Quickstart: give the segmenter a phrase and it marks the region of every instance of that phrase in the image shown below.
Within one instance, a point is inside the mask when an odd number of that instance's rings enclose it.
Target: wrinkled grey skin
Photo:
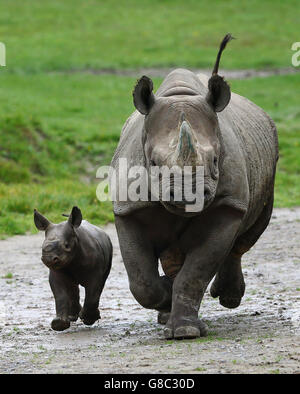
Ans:
[[[45,231],[45,240],[42,247],[42,261],[50,269],[49,278],[50,286],[55,298],[56,310],[56,317],[51,324],[52,329],[59,331],[65,330],[70,327],[70,322],[75,321],[80,317],[85,325],[91,325],[101,317],[98,309],[100,296],[111,268],[112,252],[112,247],[110,239],[104,231],[86,221],[82,221],[81,210],[74,206],[67,221],[57,224],[53,224],[36,210],[34,212],[34,219],[36,227],[40,230]],[[79,299],[79,284],[85,288],[85,300],[82,308]]]
[[[180,203],[115,201],[114,206],[115,220],[123,259],[128,274],[131,292],[142,306],[159,311],[159,322],[167,324],[164,331],[166,338],[192,338],[206,335],[206,327],[197,317],[203,295],[210,281],[215,278],[210,290],[212,297],[218,297],[221,305],[233,309],[240,304],[245,288],[241,265],[241,256],[252,247],[268,225],[272,213],[274,181],[278,151],[277,133],[274,123],[264,111],[245,98],[230,92],[229,87],[223,79],[217,75],[217,66],[216,71],[209,81],[204,75],[197,75],[185,69],[177,69],[167,76],[154,96],[152,92],[152,80],[143,76],[138,82],[133,93],[136,110],[128,119],[123,128],[119,144],[112,161],[112,166],[118,169],[118,158],[128,158],[130,165],[173,165],[203,164],[205,168],[205,208],[196,214],[187,214]],[[183,129],[189,133],[193,147],[188,154],[186,143],[178,156],[178,139]],[[159,277],[158,266],[159,259],[166,274]]]

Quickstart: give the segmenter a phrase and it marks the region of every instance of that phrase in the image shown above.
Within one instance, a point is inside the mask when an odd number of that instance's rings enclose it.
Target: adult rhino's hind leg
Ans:
[[[239,306],[245,291],[245,285],[241,265],[241,261],[242,255],[248,251],[257,241],[266,228],[271,218],[273,206],[273,194],[269,201],[265,206],[259,217],[252,227],[245,233],[238,237],[231,251],[220,268],[210,289],[211,296],[215,298],[219,296],[219,301],[222,306],[229,308],[235,308]]]
[[[219,301],[222,306],[229,308],[235,308],[239,306],[245,291],[245,284],[241,267],[241,255],[232,251],[230,253],[220,268],[210,289],[211,296],[215,298],[219,296]]]
[[[182,252],[176,244],[173,244],[162,252],[160,255],[160,259],[162,268],[165,274],[170,280],[174,281],[174,280],[181,269],[183,265],[185,257]],[[157,322],[160,324],[165,325],[168,321],[170,317],[170,312],[159,312],[158,315]]]

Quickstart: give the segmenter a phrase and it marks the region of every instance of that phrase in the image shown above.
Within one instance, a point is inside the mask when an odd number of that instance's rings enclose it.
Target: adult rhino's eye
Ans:
[[[70,249],[70,244],[67,242],[66,241],[64,245],[66,249]]]

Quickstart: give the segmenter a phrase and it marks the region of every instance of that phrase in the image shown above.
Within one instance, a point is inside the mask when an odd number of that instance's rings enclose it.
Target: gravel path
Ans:
[[[160,67],[154,67],[152,68],[124,69],[94,69],[90,68],[84,69],[76,69],[63,71],[51,72],[51,74],[68,74],[81,73],[99,75],[111,75],[133,77],[137,78],[143,75],[146,75],[152,78],[159,77],[163,78],[167,76],[172,70],[179,67],[166,68]],[[286,75],[295,74],[300,72],[300,68],[292,67],[286,67],[284,68],[278,68],[261,70],[253,69],[246,69],[228,70],[220,69],[219,74],[226,77],[226,79],[244,79],[258,77],[266,77],[278,75]],[[201,73],[211,77],[212,69],[199,69],[186,67],[191,71],[197,73]]]
[[[209,336],[199,340],[169,341],[163,340],[162,327],[156,323],[156,312],[142,308],[130,294],[126,273],[121,258],[115,229],[112,224],[106,227],[114,246],[113,266],[101,299],[101,320],[91,327],[86,327],[80,322],[73,323],[70,329],[61,333],[50,330],[50,322],[54,315],[54,301],[49,287],[47,269],[40,261],[43,234],[19,236],[0,241],[0,373],[193,373],[300,373],[300,210],[276,209],[267,230],[253,249],[244,256],[243,264],[246,284],[246,293],[240,307],[233,310],[225,309],[207,293],[202,304],[201,314],[209,327]]]

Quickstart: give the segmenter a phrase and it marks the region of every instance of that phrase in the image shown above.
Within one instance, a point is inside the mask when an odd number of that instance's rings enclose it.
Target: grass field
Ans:
[[[133,78],[81,75],[55,76],[35,75],[27,76],[5,75],[0,78],[0,95],[7,98],[2,106],[0,144],[0,172],[2,183],[0,189],[0,232],[11,234],[33,230],[32,211],[34,207],[49,215],[52,220],[61,220],[61,212],[68,212],[73,204],[79,204],[87,218],[97,223],[103,223],[112,219],[110,203],[102,204],[97,201],[95,193],[96,185],[95,173],[98,166],[108,164],[118,141],[122,124],[133,110],[131,92],[134,82]],[[300,112],[299,107],[300,91],[294,87],[300,84],[300,75],[233,81],[231,85],[233,90],[246,96],[265,109],[273,118],[278,126],[280,139],[280,158],[276,187],[276,206],[291,206],[300,204],[299,171],[300,167],[299,146],[299,136]],[[156,79],[154,84],[158,86],[160,80]]]
[[[83,0],[2,0],[0,6],[0,40],[6,43],[8,56],[7,63],[7,71],[23,73],[56,70],[95,68],[124,68],[140,66],[179,66],[210,67],[215,60],[216,48],[224,34],[230,31],[238,40],[227,49],[227,56],[221,61],[224,68],[256,68],[290,66],[291,43],[299,40],[298,30],[300,13],[298,0],[230,0],[226,1],[218,0]]]
[[[61,213],[69,211],[74,204],[80,206],[86,218],[98,224],[113,220],[111,204],[97,202],[95,192],[97,184],[95,177],[96,169],[101,165],[108,164],[118,141],[122,125],[133,110],[131,92],[135,82],[135,78],[67,72],[71,70],[108,67],[117,68],[148,66],[165,66],[210,67],[215,59],[217,46],[223,34],[229,30],[240,39],[231,42],[222,60],[222,68],[250,68],[290,66],[291,42],[297,41],[297,1],[250,1],[206,2],[198,1],[126,1],[126,7],[122,1],[51,1],[11,0],[0,2],[0,41],[5,42],[7,49],[7,67],[0,69],[0,236],[35,231],[32,220],[32,208],[37,208],[54,221],[62,220]],[[300,74],[294,75],[231,81],[232,90],[246,96],[267,111],[278,125],[280,146],[280,159],[276,182],[276,207],[300,205],[300,187],[299,183],[300,161],[299,131],[300,121]],[[154,83],[157,88],[161,79],[155,79]]]

